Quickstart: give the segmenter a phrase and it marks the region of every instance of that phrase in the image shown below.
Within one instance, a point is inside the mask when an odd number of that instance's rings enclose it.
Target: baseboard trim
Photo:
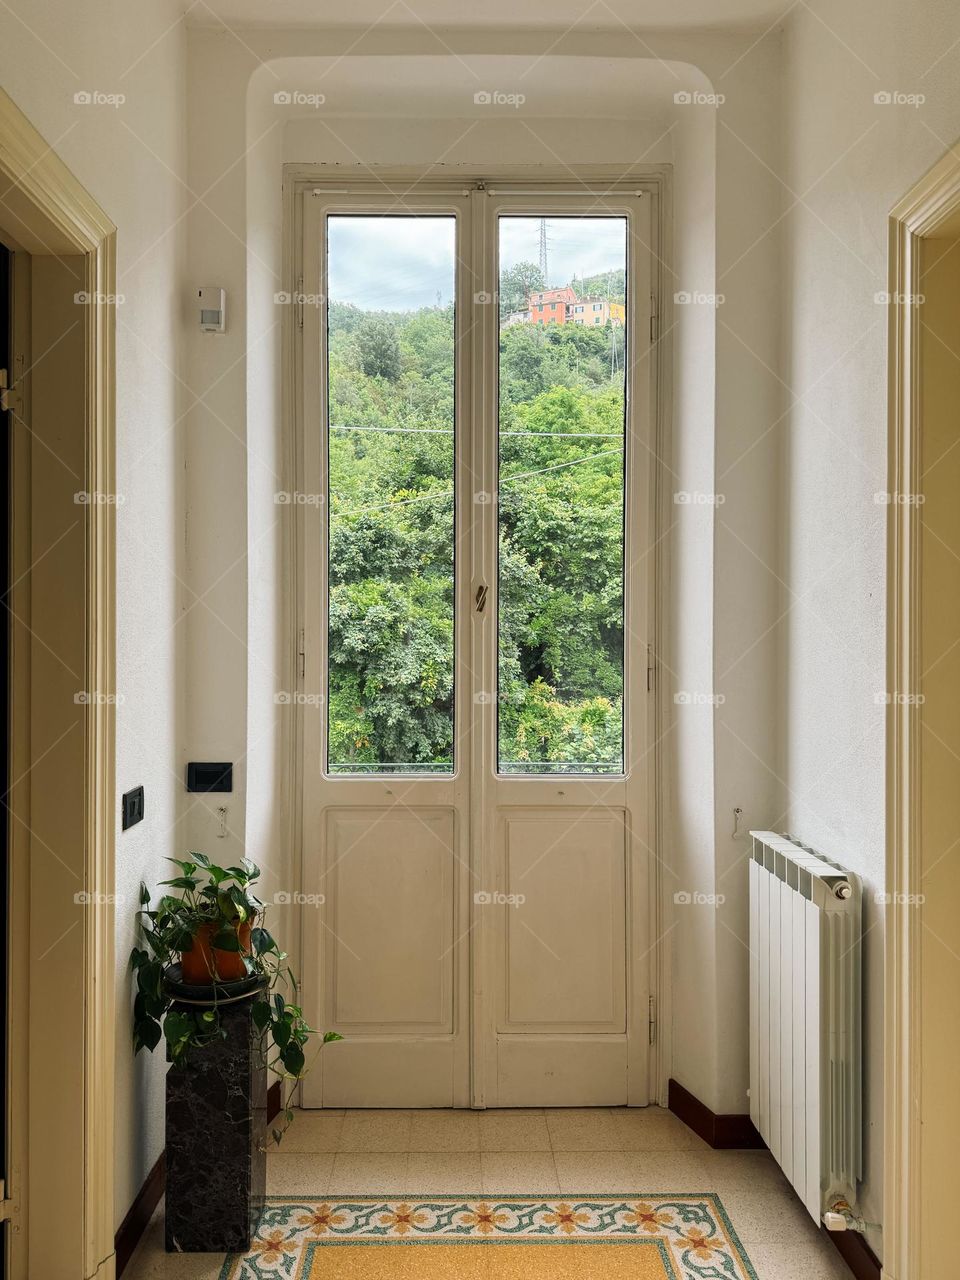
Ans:
[[[823,1227],[822,1231],[831,1241],[857,1280],[881,1280],[882,1272],[882,1265],[870,1247],[863,1235],[854,1231],[832,1232]]]
[[[766,1145],[753,1125],[748,1115],[730,1114],[716,1114],[673,1078],[668,1081],[668,1108],[714,1149],[765,1149]]]
[[[282,1109],[282,1082],[278,1079],[269,1088],[267,1094],[267,1101],[266,1120],[268,1124],[279,1114]]]
[[[747,1115],[717,1115],[674,1079],[668,1080],[668,1108],[714,1149],[765,1149],[765,1144]],[[882,1266],[862,1234],[854,1231],[832,1232],[823,1227],[822,1231],[830,1240],[857,1280],[882,1280]]]
[[[115,1234],[116,1278],[121,1276],[144,1232],[163,1194],[165,1178],[165,1152],[161,1153]]]

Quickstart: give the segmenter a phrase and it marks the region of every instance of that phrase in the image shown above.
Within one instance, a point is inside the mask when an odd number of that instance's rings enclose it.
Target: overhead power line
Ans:
[[[376,505],[367,505],[346,512],[331,510],[331,518],[342,518],[367,514],[374,511],[386,510],[396,506],[410,505],[426,501],[445,499],[454,497],[454,489],[449,489],[420,495],[406,499],[400,499]],[[560,469],[595,461],[597,458],[622,454],[622,448],[602,451],[580,458],[525,472],[516,473],[501,478],[498,485],[501,489],[514,481],[531,478],[535,476]]]
[[[435,434],[454,435],[454,428],[430,428],[384,427],[369,425],[352,425],[330,424],[329,431],[365,431],[379,433],[412,434]],[[622,438],[623,432],[581,432],[501,430],[498,435],[507,436],[584,439],[605,438]]]

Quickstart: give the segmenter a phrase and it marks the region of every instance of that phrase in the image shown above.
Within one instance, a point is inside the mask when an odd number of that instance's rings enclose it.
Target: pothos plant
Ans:
[[[306,1053],[311,1038],[318,1037],[317,1047],[342,1038],[334,1032],[320,1033],[309,1026],[297,1001],[298,984],[284,953],[264,924],[266,907],[251,888],[260,877],[260,869],[250,861],[224,868],[213,863],[204,854],[192,851],[187,860],[171,859],[181,874],[160,883],[165,891],[152,909],[150,889],[141,884],[137,926],[138,941],[129,960],[136,975],[137,991],[134,1007],[134,1049],[152,1051],[163,1037],[173,1066],[183,1067],[189,1053],[227,1036],[222,1025],[218,992],[223,990],[216,953],[231,960],[236,977],[248,976],[262,979],[253,996],[252,1019],[262,1037],[268,1069],[285,1081],[298,1082],[309,1068]],[[211,1004],[193,1009],[181,1005],[167,983],[171,967],[196,949],[209,975],[202,978],[214,990]],[[277,1142],[293,1118],[292,1110],[285,1106],[283,1128],[272,1131]]]

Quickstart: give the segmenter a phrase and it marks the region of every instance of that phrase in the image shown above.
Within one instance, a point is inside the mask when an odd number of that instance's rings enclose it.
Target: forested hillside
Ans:
[[[452,306],[373,313],[332,301],[329,308],[330,482],[329,718],[331,768],[348,771],[379,764],[448,770],[453,758],[454,315]],[[503,768],[616,772],[621,762],[622,612],[623,329],[516,324],[501,331],[500,426],[500,753]],[[458,502],[484,501],[467,483]]]
[[[625,299],[625,269],[622,267],[583,277],[575,277],[572,284],[579,297],[594,296],[605,296],[609,301],[623,303]]]

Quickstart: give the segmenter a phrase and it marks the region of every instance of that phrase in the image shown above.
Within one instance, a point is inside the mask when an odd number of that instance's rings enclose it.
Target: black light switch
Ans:
[[[189,762],[187,766],[187,791],[192,792],[232,792],[232,762]]]
[[[142,821],[144,816],[144,789],[142,785],[123,794],[122,799],[122,829],[125,830]]]

